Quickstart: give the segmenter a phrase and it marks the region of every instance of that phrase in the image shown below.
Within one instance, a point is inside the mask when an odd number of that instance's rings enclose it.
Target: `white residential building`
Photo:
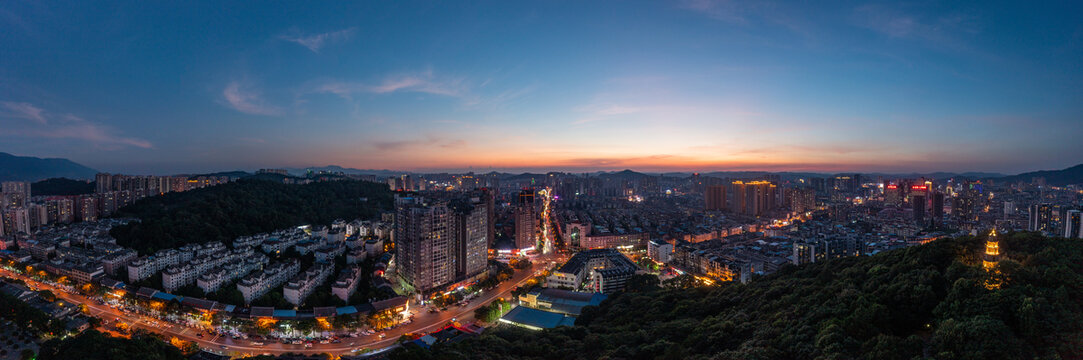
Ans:
[[[363,270],[361,266],[356,264],[343,270],[339,275],[332,287],[332,294],[341,299],[348,302],[349,297],[355,292],[360,281]]]
[[[652,240],[648,242],[648,256],[653,260],[662,263],[668,263],[670,260],[674,250],[673,245],[662,240]]]
[[[384,252],[384,240],[377,238],[373,238],[365,241],[365,249],[369,256],[378,256]]]
[[[279,262],[266,267],[260,272],[247,276],[237,284],[237,288],[242,294],[246,304],[265,294],[269,291],[285,282],[298,273],[300,269],[300,264],[295,258],[284,262]]]
[[[359,236],[353,235],[345,238],[344,243],[349,249],[359,248],[364,246],[364,242],[365,242],[364,238]]]
[[[217,268],[211,270],[199,276],[196,282],[198,287],[206,293],[214,292],[227,283],[235,280],[253,271],[260,269],[270,261],[264,254],[257,254],[240,261],[229,262]]]
[[[283,291],[284,298],[289,302],[295,305],[299,306],[304,300],[309,295],[327,279],[334,269],[334,265],[329,263],[316,263],[304,272],[299,274],[292,279],[284,286]]]
[[[164,292],[172,292],[179,288],[187,285],[193,282],[197,275],[195,267],[191,263],[181,264],[182,265],[171,266],[162,272],[162,284]]]
[[[152,256],[144,256],[131,261],[127,266],[128,279],[130,283],[134,283],[154,275],[158,270],[158,260]]]
[[[266,234],[258,234],[260,235],[242,237],[238,238],[233,241],[233,247],[235,248],[254,247],[258,246],[268,239]]]
[[[317,262],[333,262],[336,257],[342,255],[346,251],[346,247],[343,243],[340,242],[336,243],[332,243],[325,245],[314,252],[314,257]]]
[[[351,250],[347,253],[346,260],[346,264],[356,264],[362,262],[367,258],[368,254],[363,248],[359,248]]]

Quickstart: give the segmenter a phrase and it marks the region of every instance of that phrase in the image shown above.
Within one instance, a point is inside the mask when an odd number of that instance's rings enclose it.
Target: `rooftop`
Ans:
[[[518,306],[510,311],[502,317],[499,321],[536,330],[554,328],[560,326],[573,326],[575,321],[575,317],[567,316],[562,314],[535,309],[522,306]]]

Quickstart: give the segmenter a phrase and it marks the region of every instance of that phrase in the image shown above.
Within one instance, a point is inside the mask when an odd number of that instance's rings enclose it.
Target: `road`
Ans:
[[[555,255],[543,255],[535,260],[530,271],[516,271],[512,278],[472,299],[467,306],[453,306],[444,311],[430,313],[424,308],[410,309],[415,314],[412,322],[383,332],[386,336],[381,340],[378,335],[364,336],[356,338],[343,338],[341,343],[314,344],[308,349],[303,345],[283,344],[269,339],[265,345],[260,346],[252,345],[253,341],[218,336],[212,337],[206,335],[199,337],[200,330],[194,329],[130,312],[118,310],[106,305],[100,305],[95,301],[76,293],[71,293],[0,268],[5,276],[24,280],[41,290],[50,290],[60,298],[71,303],[87,305],[90,314],[112,323],[116,318],[135,329],[140,328],[182,340],[196,342],[201,348],[217,353],[235,356],[267,354],[274,355],[286,353],[347,355],[360,348],[379,349],[393,345],[401,335],[412,333],[423,333],[432,331],[444,326],[455,319],[461,322],[473,321],[474,310],[500,297],[508,299],[512,290],[546,268]]]

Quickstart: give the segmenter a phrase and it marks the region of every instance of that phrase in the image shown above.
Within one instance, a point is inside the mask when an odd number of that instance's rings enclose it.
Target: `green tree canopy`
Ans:
[[[134,248],[141,253],[151,253],[161,249],[178,247],[185,244],[221,241],[228,244],[237,237],[273,231],[287,227],[305,224],[328,224],[337,219],[375,218],[381,211],[392,209],[393,195],[385,184],[351,180],[318,182],[302,185],[292,185],[260,180],[239,180],[226,184],[142,199],[118,211],[117,217],[135,217],[140,221],[112,228],[111,233],[120,245]]]
[[[843,258],[799,266],[790,266],[746,284],[732,282],[704,288],[681,284],[650,290],[615,294],[597,307],[586,307],[574,327],[562,327],[536,332],[515,327],[495,327],[477,338],[453,344],[436,345],[430,350],[404,349],[391,353],[393,359],[856,359],[970,359],[1083,358],[1083,242],[1073,239],[1049,239],[1030,232],[1001,235],[1001,258],[995,272],[984,271],[980,262],[985,238],[965,237],[939,240],[923,245],[868,256]],[[990,278],[999,281],[1000,288],[987,288]]]
[[[69,360],[73,359],[86,360],[146,359],[165,360],[183,360],[184,356],[180,350],[154,337],[137,334],[130,339],[110,337],[94,330],[89,330],[79,335],[63,340],[56,339],[50,340],[42,344],[38,358],[42,360]]]

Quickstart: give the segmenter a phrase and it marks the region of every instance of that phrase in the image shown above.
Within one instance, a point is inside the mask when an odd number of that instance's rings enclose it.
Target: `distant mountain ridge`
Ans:
[[[328,166],[317,167],[295,168],[286,168],[288,173],[295,176],[304,176],[309,172],[318,172],[322,171],[333,172],[340,172],[352,175],[365,175],[388,176],[395,176],[405,174],[411,172],[406,172],[383,169],[379,170],[373,169],[365,169],[347,168],[336,165],[326,165]]]
[[[723,178],[753,178],[769,174],[778,175],[784,180],[813,177],[830,177],[842,174],[860,174],[867,179],[882,177],[886,179],[909,178],[926,178],[940,180],[952,178],[983,179],[991,179],[997,181],[1016,182],[1021,181],[1028,182],[1037,177],[1045,178],[1047,184],[1061,186],[1071,184],[1083,184],[1083,163],[1066,169],[1028,172],[1015,175],[986,172],[965,172],[961,173],[945,172],[917,173],[805,172],[739,171],[722,171],[700,172],[700,175]],[[15,155],[0,152],[0,181],[38,181],[55,178],[84,179],[92,180],[98,171],[63,158],[41,158]],[[352,175],[373,175],[379,177],[399,176],[405,174],[424,176],[424,172],[383,169],[365,169],[349,168],[336,165],[299,168],[284,168],[292,176],[303,177],[311,172],[339,172]],[[570,174],[589,174],[594,176],[624,180],[636,180],[648,176],[684,177],[691,176],[694,172],[640,172],[629,169],[617,171],[598,171],[591,173],[562,172]],[[519,173],[491,171],[482,175],[495,176],[510,181],[545,178],[549,173]],[[222,176],[238,178],[250,177],[254,173],[239,170],[193,175]]]
[[[625,170],[613,172],[606,172],[598,173],[597,176],[604,178],[613,178],[621,180],[637,180],[646,177],[655,176],[644,173],[637,172],[629,169],[625,169]]]
[[[7,153],[0,152],[0,181],[36,181],[54,178],[87,179],[93,179],[98,171],[67,159],[57,158],[41,158],[26,156],[18,156]]]
[[[191,179],[197,178],[202,176],[213,177],[224,176],[229,177],[235,179],[247,177],[253,174],[245,171],[237,170],[235,171],[225,171],[210,173],[198,174],[194,174],[187,176]]]
[[[1030,172],[994,179],[998,181],[1013,182],[1024,181],[1022,182],[1029,182],[1034,178],[1045,178],[1046,184],[1051,185],[1060,186],[1072,184],[1079,184],[1083,183],[1083,163],[1075,166],[1060,170],[1049,170]]]

